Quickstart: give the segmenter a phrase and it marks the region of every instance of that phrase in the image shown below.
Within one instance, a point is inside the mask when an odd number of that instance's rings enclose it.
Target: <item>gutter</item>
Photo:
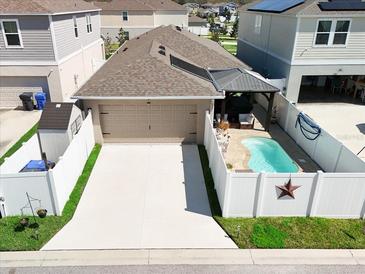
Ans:
[[[114,96],[72,96],[71,99],[92,100],[198,100],[205,99],[203,100],[210,99],[223,99],[226,97],[223,95],[219,95],[215,96],[168,96],[144,97],[146,96],[140,97],[136,96],[132,97]]]

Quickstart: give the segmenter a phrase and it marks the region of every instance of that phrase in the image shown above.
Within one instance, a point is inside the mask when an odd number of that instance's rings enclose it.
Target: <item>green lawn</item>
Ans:
[[[346,249],[348,248],[361,249],[365,248],[365,220],[312,218],[296,217],[260,218],[225,218],[221,217],[221,211],[216,193],[214,189],[214,184],[210,169],[207,155],[204,146],[199,146],[199,150],[211,209],[214,218],[218,223],[235,242],[241,248],[306,248],[329,249]]]
[[[20,217],[7,217],[0,220],[0,251],[13,251],[24,250],[22,251],[38,250],[46,243],[72,218],[88,180],[95,163],[99,154],[101,148],[100,144],[96,144],[85,165],[83,171],[76,184],[64,208],[61,216],[49,216],[43,219],[36,217],[36,220],[39,225],[38,232],[38,239],[35,238],[36,229],[28,227],[23,230],[17,230]],[[32,224],[33,222],[33,218],[29,217]]]
[[[37,131],[37,128],[38,124],[36,124],[26,133],[10,148],[0,159],[0,165],[2,165],[5,160],[5,158],[9,157],[13,154],[21,147],[23,143],[28,141]]]

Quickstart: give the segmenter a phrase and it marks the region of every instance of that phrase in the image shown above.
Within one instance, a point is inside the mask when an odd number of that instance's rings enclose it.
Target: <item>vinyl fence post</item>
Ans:
[[[61,215],[61,210],[60,212],[59,206],[57,194],[56,190],[55,185],[53,174],[53,170],[51,168],[47,173],[47,179],[49,191],[51,201],[54,215],[59,216]]]
[[[264,173],[260,173],[258,176],[255,195],[254,204],[253,217],[257,217],[261,216],[261,209],[262,205],[263,193],[266,176],[266,174]]]
[[[311,195],[309,202],[310,203],[309,210],[309,216],[312,217],[317,215],[317,211],[320,194],[321,189],[321,185],[323,182],[323,178],[324,174],[323,171],[319,170],[314,178],[313,184],[314,184],[312,188]]]

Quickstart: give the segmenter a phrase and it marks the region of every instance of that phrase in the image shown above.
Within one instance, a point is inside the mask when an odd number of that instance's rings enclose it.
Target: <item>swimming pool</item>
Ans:
[[[298,172],[299,169],[297,165],[284,150],[275,140],[269,138],[259,137],[252,137],[242,141],[242,144],[246,146],[249,150],[251,154],[251,157],[248,164],[249,168],[255,172],[266,172],[289,173],[293,173]]]

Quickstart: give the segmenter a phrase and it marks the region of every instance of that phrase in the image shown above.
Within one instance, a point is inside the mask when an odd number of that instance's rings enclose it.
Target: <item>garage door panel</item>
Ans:
[[[104,134],[104,138],[106,142],[196,142],[196,126],[197,122],[196,105],[181,105],[149,104],[121,105],[102,105],[99,107],[100,111],[100,119],[102,130]]]

